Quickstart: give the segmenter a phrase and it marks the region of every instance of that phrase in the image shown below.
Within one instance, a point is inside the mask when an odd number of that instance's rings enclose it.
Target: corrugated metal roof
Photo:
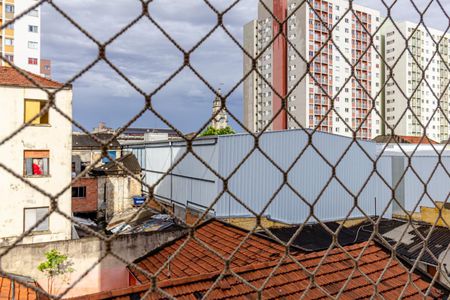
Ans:
[[[394,245],[399,242],[396,250],[398,254],[411,261],[415,261],[418,259],[423,262],[437,267],[438,261],[432,257],[434,256],[438,259],[443,259],[439,256],[444,253],[450,243],[450,229],[443,227],[436,227],[432,230],[432,226],[428,224],[416,223],[412,225],[407,222],[396,220],[383,220],[380,224],[378,232],[392,245]],[[360,234],[361,238],[369,239],[368,238],[374,230],[372,224],[367,222],[352,228],[353,229],[358,229],[362,227]],[[427,248],[421,256],[424,245],[422,237],[427,237],[430,233],[430,235],[427,241]]]

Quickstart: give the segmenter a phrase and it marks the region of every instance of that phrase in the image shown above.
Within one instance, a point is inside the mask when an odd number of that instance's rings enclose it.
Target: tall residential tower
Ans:
[[[244,75],[250,73],[244,83],[244,123],[250,130],[260,131],[267,126],[268,130],[281,130],[301,127],[314,129],[317,125],[319,130],[349,136],[353,135],[350,129],[357,130],[357,138],[370,139],[381,133],[381,101],[379,96],[381,71],[380,60],[380,35],[376,34],[380,21],[380,15],[378,11],[353,4],[353,12],[348,12],[348,0],[311,0],[308,4],[298,0],[265,0],[263,5],[259,4],[258,19],[247,24],[244,28],[244,45],[247,52],[254,57],[259,56],[256,66],[260,74],[252,71],[252,61],[246,54],[244,58]],[[290,16],[281,30],[285,35],[278,35],[280,24],[272,18],[272,14],[281,21]],[[280,97],[287,97],[287,111],[281,110],[282,102]],[[334,102],[334,111],[332,107],[330,97]],[[374,106],[379,114],[370,109]],[[354,76],[352,76],[352,65],[354,65]],[[307,65],[310,61],[308,73]]]
[[[409,22],[397,22],[395,27],[391,22],[382,27],[386,66],[384,67],[386,84],[385,93],[385,119],[387,123],[386,133],[391,134],[389,127],[394,128],[394,135],[419,136],[424,135],[424,127],[426,127],[426,135],[433,140],[442,141],[449,138],[449,68],[450,55],[449,51],[450,41],[450,34],[445,34],[440,31],[428,28]],[[406,50],[406,41],[409,37],[408,50]],[[436,50],[439,43],[439,54]],[[409,100],[410,109],[407,109]]]
[[[0,52],[4,58],[12,62],[19,68],[26,70],[35,74],[41,74],[40,67],[40,60],[41,54],[40,52],[41,36],[40,8],[39,7],[30,11],[21,18],[16,20],[5,28],[0,31]],[[0,24],[4,24],[11,20],[16,16],[27,10],[32,6],[39,2],[35,0],[5,0],[0,2]],[[7,66],[8,63],[1,61],[0,65]]]

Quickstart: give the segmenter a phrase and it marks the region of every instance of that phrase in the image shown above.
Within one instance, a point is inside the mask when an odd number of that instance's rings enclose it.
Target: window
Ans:
[[[33,49],[37,49],[38,47],[38,42],[28,41],[28,48]]]
[[[33,65],[37,65],[38,63],[38,59],[36,58],[28,58],[28,64]]]
[[[14,28],[14,23],[11,23],[7,25],[6,28],[9,29],[13,30]]]
[[[30,123],[33,125],[49,125],[49,115],[48,111],[44,114],[39,117],[35,118],[41,111],[45,106],[47,102],[46,101],[36,100],[26,99],[25,101],[24,112],[24,123],[26,123],[32,120],[34,120]]]
[[[29,32],[38,33],[38,26],[33,25],[29,25],[28,28],[28,30]]]
[[[78,187],[72,187],[72,198],[85,198],[86,196],[86,186],[82,186]]]
[[[37,17],[39,16],[39,12],[38,9],[34,9],[32,10],[27,14],[30,16]]]
[[[5,38],[5,45],[8,46],[13,46],[14,44],[14,40],[10,38]]]
[[[9,4],[6,4],[5,7],[5,12],[8,13],[14,13],[14,6]]]
[[[14,56],[13,55],[5,54],[5,59],[10,62],[14,62]]]
[[[37,224],[38,220],[39,221],[48,213],[49,209],[48,207],[40,207],[38,208],[25,208],[24,211],[24,231],[28,230]],[[49,221],[48,217],[44,220],[31,231],[36,232],[48,231],[49,229]]]
[[[49,176],[49,150],[24,150],[24,174],[27,176],[33,176],[38,177]]]

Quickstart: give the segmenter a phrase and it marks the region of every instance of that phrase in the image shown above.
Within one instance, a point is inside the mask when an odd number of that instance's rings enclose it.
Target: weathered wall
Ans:
[[[71,181],[71,172],[72,124],[66,119],[53,109],[49,109],[49,125],[34,125],[26,128],[17,134],[0,147],[0,162],[12,170],[18,177],[22,177],[30,183],[45,190],[49,194],[56,195],[69,185]],[[49,198],[7,172],[0,167],[0,246],[9,243],[24,232],[24,208],[49,207],[50,203]],[[24,103],[25,99],[41,100],[48,101],[48,94],[38,89],[30,88],[0,87],[0,118],[1,122],[0,131],[0,140],[2,141],[24,124]],[[49,231],[36,233],[25,238],[23,242],[28,243],[67,239],[71,237],[71,222],[58,214],[53,213],[49,218]],[[49,150],[49,176],[41,177],[24,176],[24,150]],[[56,106],[71,118],[72,112],[72,90],[62,90],[56,94]],[[57,199],[60,210],[69,215],[71,211],[71,193],[69,188]]]
[[[81,178],[72,184],[72,187],[81,187],[86,186],[86,197],[82,198],[76,197],[72,197],[72,212],[93,212],[97,211],[98,193],[97,178],[88,177],[90,178]]]
[[[101,150],[78,150],[78,149],[72,151],[72,160],[75,164],[75,170],[78,175],[81,171],[81,164],[84,163],[90,164],[101,158]],[[102,165],[101,159],[94,167],[97,167]]]
[[[129,176],[106,176],[104,177],[98,177],[98,202],[99,208],[106,200],[106,212],[107,220],[110,220],[114,214],[121,213],[133,207],[133,201],[132,197],[141,194],[141,186],[140,182]]]
[[[69,281],[69,285],[59,282],[55,285],[60,288],[59,292],[64,291],[67,287],[78,279],[87,270],[97,262],[105,250],[105,245],[96,238],[85,238],[85,239],[27,245],[22,245],[18,246],[4,257],[0,259],[1,267],[4,271],[19,274],[26,275],[36,279],[43,288],[47,288],[47,279],[37,269],[38,264],[45,260],[44,256],[46,252],[52,249],[56,249],[62,253],[67,254],[74,264],[75,273],[70,274]],[[112,256],[109,255],[93,268],[66,296],[74,296],[114,289],[128,287],[128,272],[125,264]],[[140,257],[159,246],[182,235],[185,231],[173,231],[169,232],[162,232],[144,233],[129,235],[120,235],[112,244],[112,252],[116,254],[127,261],[132,261]],[[1,253],[5,248],[0,248]]]

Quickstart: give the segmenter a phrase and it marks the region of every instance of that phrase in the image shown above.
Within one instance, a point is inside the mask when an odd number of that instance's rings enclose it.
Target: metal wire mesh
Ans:
[[[336,231],[331,231],[315,213],[315,207],[321,196],[334,179],[354,200],[354,205],[344,219],[348,218],[353,210],[359,210],[375,229],[369,240],[378,239],[392,254],[391,260],[395,261],[399,242],[395,244],[389,243],[378,230],[382,217],[388,207],[381,208],[381,217],[374,218],[366,213],[357,200],[372,177],[378,177],[392,194],[389,205],[397,204],[405,215],[408,223],[423,243],[420,253],[407,272],[411,275],[417,271],[420,258],[426,253],[439,262],[437,270],[425,292],[417,288],[423,297],[429,296],[440,275],[445,270],[442,259],[434,255],[427,246],[431,235],[439,220],[449,226],[444,218],[436,219],[427,236],[417,229],[412,217],[413,213],[409,211],[397,200],[396,191],[408,171],[412,171],[423,186],[422,198],[428,196],[442,216],[442,208],[428,192],[427,187],[437,169],[442,168],[446,175],[450,175],[441,158],[448,141],[441,150],[434,145],[429,144],[438,159],[429,178],[423,178],[419,171],[415,170],[411,159],[419,148],[419,144],[410,152],[406,152],[394,136],[401,119],[409,112],[417,122],[417,126],[421,128],[420,143],[426,140],[426,133],[435,115],[439,115],[445,124],[449,123],[448,106],[440,100],[448,94],[449,82],[447,77],[442,78],[441,92],[434,92],[435,88],[427,80],[426,74],[432,60],[425,64],[417,59],[417,53],[408,45],[418,31],[426,30],[436,46],[432,57],[439,57],[443,74],[449,74],[448,58],[443,53],[444,35],[436,41],[422,18],[433,3],[439,6],[446,18],[445,23],[450,21],[441,0],[431,0],[424,10],[420,10],[414,0],[409,1],[421,18],[421,22],[408,36],[401,34],[405,44],[402,54],[408,52],[418,70],[418,83],[412,92],[404,91],[394,75],[394,69],[400,59],[386,62],[386,56],[380,48],[373,45],[384,23],[391,22],[396,28],[396,20],[390,15],[396,1],[389,5],[383,0],[378,1],[385,6],[387,14],[376,31],[369,30],[360,13],[355,10],[351,1],[340,19],[332,24],[324,18],[318,6],[334,3],[321,0],[297,1],[284,19],[278,19],[268,1],[263,1],[259,3],[278,25],[275,31],[256,57],[245,49],[224,24],[224,17],[237,6],[240,0],[233,1],[225,10],[220,11],[208,0],[203,1],[217,17],[216,25],[190,49],[184,49],[153,16],[151,10],[152,0],[140,0],[142,7],[141,13],[108,40],[104,42],[99,41],[53,1],[41,0],[19,15],[1,25],[2,30],[34,9],[44,4],[48,4],[98,47],[98,55],[94,60],[57,89],[44,88],[30,75],[12,64],[11,66],[48,95],[48,102],[35,117],[7,135],[0,143],[3,148],[11,139],[31,126],[32,122],[52,109],[84,133],[101,145],[103,156],[115,162],[127,175],[142,183],[148,191],[147,201],[127,221],[132,220],[154,197],[155,188],[190,154],[223,183],[223,188],[193,223],[186,225],[190,232],[187,239],[165,263],[156,274],[151,274],[114,252],[111,246],[118,234],[106,235],[97,232],[84,225],[59,208],[58,198],[69,190],[74,182],[86,175],[99,163],[102,158],[97,159],[63,188],[60,192],[53,194],[34,184],[17,171],[0,162],[0,166],[9,176],[13,176],[50,200],[50,210],[10,245],[2,250],[0,259],[10,253],[38,226],[52,214],[59,214],[95,237],[105,245],[103,253],[95,263],[58,295],[53,295],[24,281],[23,284],[50,298],[62,298],[85,276],[107,257],[111,256],[141,271],[151,280],[152,285],[145,297],[156,291],[169,298],[173,297],[158,286],[158,276],[183,249],[189,241],[194,240],[210,251],[220,256],[217,252],[194,234],[201,222],[207,218],[222,195],[227,194],[249,211],[256,221],[255,225],[229,257],[222,257],[225,269],[203,297],[207,298],[218,283],[229,272],[254,290],[261,298],[266,285],[285,259],[289,258],[310,277],[310,284],[302,296],[306,299],[311,288],[318,288],[331,298],[340,298],[351,279],[351,275],[338,293],[332,295],[314,280],[323,262],[333,249],[340,249],[354,263],[353,272],[360,272],[373,286],[373,298],[384,298],[376,287],[388,269],[388,263],[377,281],[373,281],[360,267],[358,263],[366,248],[356,258],[349,253],[347,249],[339,244],[337,237],[344,227],[343,222]],[[188,69],[213,93],[221,99],[221,108],[254,139],[254,146],[228,175],[221,174],[196,152],[193,145],[201,133],[220,112],[213,114],[194,135],[188,137],[172,124],[168,118],[155,109],[153,98],[184,69]],[[100,61],[104,62],[142,97],[142,108],[108,140],[101,140],[55,104],[55,98],[57,94],[74,83]],[[185,151],[155,184],[149,185],[138,176],[108,154],[109,145],[146,112],[150,112],[175,132],[186,144]],[[144,91],[116,66],[107,55],[108,46],[141,20],[149,20],[180,52],[184,62],[153,91]],[[192,55],[218,28],[222,30],[252,63],[252,68],[227,92],[221,95],[190,61]],[[230,263],[240,248],[258,230],[262,230],[269,236],[286,247],[286,251],[265,281],[258,289],[230,269]],[[281,184],[259,212],[252,209],[246,199],[242,199],[229,188],[229,181],[254,153],[260,153],[284,177]],[[280,108],[272,114],[270,120],[256,133],[246,126],[227,106],[227,100],[252,74],[269,87],[272,93],[280,99]],[[283,242],[260,222],[266,211],[283,188],[289,189],[309,210],[309,216],[288,242]],[[260,146],[260,137],[270,129],[276,119],[284,113],[289,119],[308,136],[308,143],[287,168],[282,167]],[[258,66],[259,61],[278,39],[284,39],[288,46],[307,66],[304,73],[287,92],[283,93],[266,78]],[[332,175],[321,189],[318,197],[311,202],[289,181],[289,173],[308,149],[315,151],[332,171]],[[295,239],[304,229],[306,222],[316,222],[333,237],[333,243],[329,246],[317,268],[311,272],[288,251]],[[327,109],[313,127],[298,120],[288,108],[288,99],[296,88],[307,80],[311,80],[313,85],[327,98]],[[306,8],[311,11],[314,19],[324,27],[324,38],[312,56],[305,55],[289,39],[286,30],[289,21],[296,12]],[[352,135],[351,141],[336,163],[329,160],[312,140],[329,120],[337,116]],[[333,47],[345,61],[345,65],[350,69],[350,75],[334,94],[330,91],[313,70],[312,66],[329,47]],[[336,170],[351,148],[356,146],[365,154],[365,159],[373,165],[373,169],[358,192],[353,192],[337,174]],[[353,124],[345,118],[335,105],[346,85],[352,83],[358,85],[368,100],[368,109],[359,122]],[[351,57],[335,41],[333,33],[337,27],[343,24],[346,17],[351,18],[360,25],[366,36],[366,46],[362,47],[360,55]],[[369,137],[361,133],[373,114],[378,116],[386,127],[386,132],[390,137],[374,159],[362,146],[360,137]],[[377,168],[378,163],[384,153],[393,142],[407,159],[407,166],[393,186]],[[385,88],[392,84],[396,86],[406,101],[402,117],[396,122],[387,122],[385,113],[377,103]],[[369,53],[379,56],[386,74],[377,90],[373,91],[363,80],[358,72],[362,62]],[[424,122],[414,105],[422,83],[429,87],[437,105],[428,121]],[[409,285],[415,285],[410,276],[400,297]],[[14,279],[4,270],[0,270],[1,275]],[[444,257],[449,249],[449,245],[445,245]],[[418,200],[413,211],[421,204]],[[7,62],[6,57],[2,56],[2,61]],[[400,240],[407,233],[405,229]]]

